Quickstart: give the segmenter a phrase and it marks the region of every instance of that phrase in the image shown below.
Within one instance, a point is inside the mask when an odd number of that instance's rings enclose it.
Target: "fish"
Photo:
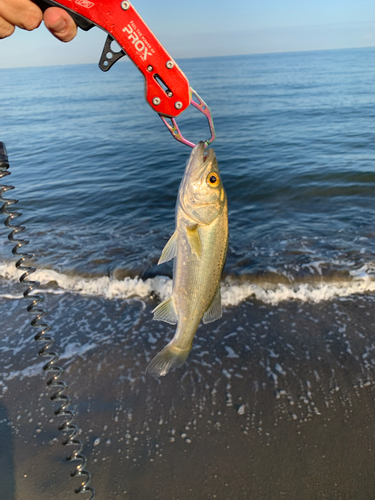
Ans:
[[[226,192],[223,186],[215,153],[212,148],[205,150],[203,142],[199,142],[192,150],[178,192],[175,215],[176,229],[163,250],[158,265],[173,260],[173,284],[171,297],[159,304],[153,311],[153,319],[177,325],[174,337],[167,345],[147,366],[146,372],[156,377],[164,376],[170,371],[183,365],[191,350],[195,334],[202,319],[204,324],[215,321],[222,316],[221,294],[221,278],[226,259],[228,244],[228,209]]]

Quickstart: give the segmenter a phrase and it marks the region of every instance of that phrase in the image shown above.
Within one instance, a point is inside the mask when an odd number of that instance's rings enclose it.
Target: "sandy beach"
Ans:
[[[47,296],[46,302],[58,347],[63,355],[61,362],[83,433],[84,449],[98,498],[140,500],[203,500],[212,499],[255,500],[372,499],[375,485],[375,449],[373,349],[374,300],[372,296],[360,296],[314,304],[291,301],[272,306],[249,300],[235,308],[226,308],[222,320],[213,325],[200,326],[188,364],[160,380],[145,377],[144,370],[148,362],[173,333],[173,327],[150,320],[154,301],[115,301],[65,294]],[[69,478],[74,466],[65,460],[70,450],[60,444],[63,437],[58,431],[59,419],[52,414],[55,407],[49,400],[37,353],[39,346],[30,337],[29,319],[24,310],[26,301],[5,301],[1,303],[3,318],[12,303],[20,311],[18,332],[6,319],[9,352],[2,358],[1,372],[6,373],[0,403],[2,500],[67,500],[76,498],[74,491],[80,480]]]

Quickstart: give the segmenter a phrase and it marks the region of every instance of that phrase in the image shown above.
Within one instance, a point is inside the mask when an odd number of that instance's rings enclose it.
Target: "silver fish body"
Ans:
[[[196,331],[202,318],[205,324],[222,317],[220,287],[221,274],[225,263],[228,244],[228,229],[227,200],[214,151],[209,149],[205,158],[204,145],[202,141],[193,149],[180,186],[176,208],[176,229],[163,251],[158,264],[174,259],[172,296],[154,309],[154,319],[165,321],[172,324],[178,323],[176,332],[172,340],[151,362],[147,368],[147,372],[156,376],[166,375],[169,371],[182,365],[188,357]]]

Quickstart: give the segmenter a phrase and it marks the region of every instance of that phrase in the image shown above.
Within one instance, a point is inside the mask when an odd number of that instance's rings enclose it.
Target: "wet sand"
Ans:
[[[174,328],[166,324],[152,321],[150,313],[156,302],[118,301],[64,294],[47,296],[45,306],[50,310],[49,319],[63,358],[60,363],[66,370],[63,379],[67,381],[83,432],[84,449],[98,499],[165,500],[241,500],[312,499],[372,500],[375,489],[374,357],[374,296],[361,296],[315,304],[286,301],[274,307],[250,300],[235,308],[227,308],[221,321],[200,327],[187,366],[159,380],[145,377],[144,370],[148,362],[173,334]],[[4,374],[0,404],[0,469],[3,500],[69,500],[77,497],[74,491],[80,480],[69,476],[75,465],[65,460],[71,450],[61,445],[63,437],[57,428],[61,420],[52,414],[56,404],[51,403],[37,354],[39,347],[31,338],[24,301],[2,300],[1,307],[5,325],[1,345],[3,353],[0,372]],[[10,306],[19,316],[16,323],[8,313]]]

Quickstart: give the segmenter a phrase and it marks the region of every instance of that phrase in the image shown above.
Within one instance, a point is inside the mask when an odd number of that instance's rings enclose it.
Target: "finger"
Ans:
[[[44,23],[47,28],[55,37],[64,42],[69,42],[76,36],[77,32],[77,27],[71,16],[64,10],[56,7],[52,7],[47,9],[44,13]]]
[[[12,2],[5,2],[0,0],[0,17],[10,24],[29,31],[36,29],[40,24],[42,20],[42,11],[34,3],[29,0],[12,0]]]
[[[10,36],[14,31],[15,29],[13,25],[9,23],[4,19],[0,17],[0,39],[3,39]]]

